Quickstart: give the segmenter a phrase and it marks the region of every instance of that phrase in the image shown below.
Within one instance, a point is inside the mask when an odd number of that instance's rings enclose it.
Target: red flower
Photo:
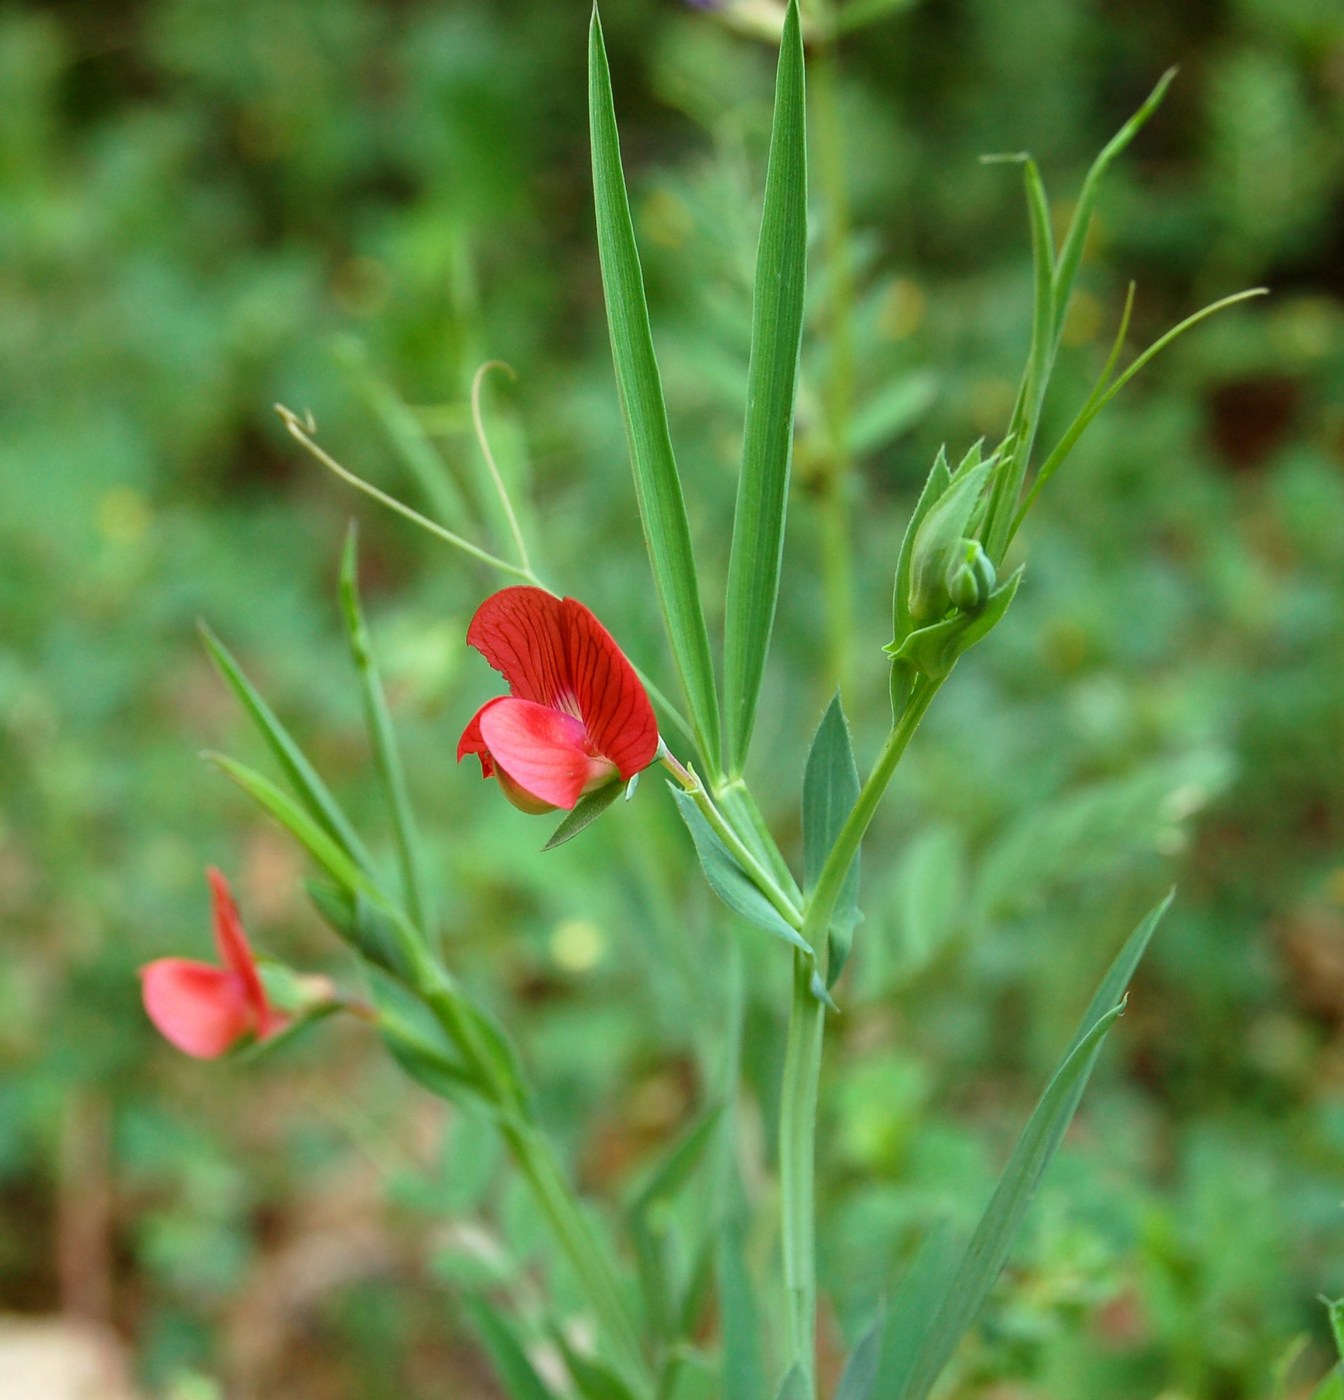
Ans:
[[[223,1054],[248,1034],[260,1040],[279,1032],[287,1022],[271,1009],[226,879],[216,868],[206,872],[212,891],[215,937],[223,967],[175,957],[156,960],[141,969],[143,1003],[149,1018],[169,1042],[187,1054],[200,1058],[213,1058]]]
[[[471,753],[479,756],[484,777],[497,776],[508,798],[523,810],[536,813],[575,806],[581,796],[619,778],[625,782],[652,763],[660,745],[655,716],[644,686],[617,644],[587,608],[572,598],[560,599],[539,588],[522,586],[506,588],[483,601],[469,627],[466,638],[509,683],[511,695],[488,701],[467,724],[458,747],[458,760]]]

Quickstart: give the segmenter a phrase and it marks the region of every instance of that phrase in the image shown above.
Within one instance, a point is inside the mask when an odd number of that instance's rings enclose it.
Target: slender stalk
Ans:
[[[449,544],[481,562],[510,575],[534,582],[531,570],[509,563],[450,531],[353,473],[320,447],[311,436],[316,427],[310,418],[306,422],[284,406],[277,403],[275,407],[289,433],[318,461],[340,479]]]
[[[811,989],[812,965],[803,953],[795,951],[786,1054],[781,1091],[780,1162],[781,1225],[790,1361],[802,1369],[806,1397],[816,1395],[815,1365],[816,1268],[815,1263],[815,1160],[816,1120],[825,1009]],[[818,956],[825,957],[825,939]]]
[[[471,412],[476,438],[502,507],[523,570],[530,573],[531,567],[525,542],[508,492],[488,441],[481,410],[481,392],[485,376],[493,369],[504,370],[512,379],[516,379],[516,373],[506,362],[492,359],[481,365],[474,375],[471,390]]]
[[[795,953],[781,1107],[779,1154],[782,1241],[790,1358],[802,1370],[807,1400],[816,1396],[815,1351],[816,1278],[815,1257],[815,1149],[818,1090],[821,1067],[825,1008],[811,990],[813,966],[802,952]],[[814,950],[823,977],[829,926],[847,873],[884,792],[940,682],[921,680],[916,684],[822,870],[808,903],[802,934]]]
[[[400,753],[359,598],[357,579],[356,534],[353,524],[348,533],[341,569],[340,590],[351,653],[361,681],[368,729],[373,743],[376,766],[390,811],[399,866],[410,920],[428,939],[433,922],[428,887],[423,871],[418,837]]]

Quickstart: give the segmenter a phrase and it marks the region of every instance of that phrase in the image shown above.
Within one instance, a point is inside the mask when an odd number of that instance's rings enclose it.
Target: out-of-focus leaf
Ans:
[[[785,1376],[777,1393],[776,1400],[808,1400],[808,1387],[805,1374],[799,1365],[794,1365]]]
[[[614,363],[633,467],[638,504],[664,620],[704,760],[715,773],[719,762],[720,736],[717,691],[681,483],[672,448],[661,381],[653,345],[641,269],[623,173],[609,69],[599,17],[594,8],[589,32],[589,105],[597,237]]]
[[[886,1315],[885,1306],[880,1305],[872,1322],[862,1335],[848,1359],[835,1394],[835,1400],[870,1400],[876,1382]]]
[[[739,774],[746,762],[777,602],[787,506],[806,273],[807,231],[806,113],[803,49],[797,0],[789,0],[782,33],[764,203],[757,256],[746,416],[727,584],[724,655],[725,766],[730,776]]]
[[[860,793],[860,780],[848,725],[838,693],[830,703],[817,730],[806,761],[803,782],[802,814],[805,888],[810,894]],[[827,981],[833,987],[846,962],[858,920],[859,860],[857,852],[844,879],[831,921]]]
[[[551,1332],[563,1354],[567,1368],[584,1400],[639,1400],[634,1392],[610,1367],[595,1357],[586,1356],[577,1350],[561,1329],[556,1328]]]
[[[251,718],[279,764],[287,780],[307,812],[356,864],[367,871],[373,868],[372,860],[338,803],[292,737],[250,681],[233,656],[209,627],[201,622],[199,629],[202,640],[219,672]]]
[[[465,1308],[493,1363],[510,1400],[558,1400],[556,1393],[545,1384],[530,1360],[510,1320],[478,1295],[465,1300]]]
[[[766,1380],[759,1347],[759,1318],[755,1295],[744,1257],[741,1235],[735,1224],[727,1223],[721,1232],[718,1251],[718,1275],[723,1341],[723,1391],[725,1400],[763,1400],[766,1395]]]

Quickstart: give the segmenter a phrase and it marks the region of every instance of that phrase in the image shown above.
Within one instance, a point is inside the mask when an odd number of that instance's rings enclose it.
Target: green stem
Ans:
[[[549,1141],[533,1123],[505,1122],[502,1132],[513,1156],[584,1287],[587,1296],[596,1311],[601,1329],[623,1374],[638,1384],[638,1394],[650,1395],[655,1384],[641,1350],[638,1331],[604,1249],[581,1210],[555,1157]]]
[[[779,1151],[783,1257],[790,1359],[803,1373],[806,1397],[816,1395],[815,1358],[816,1270],[815,1263],[815,1159],[816,1119],[825,1008],[811,990],[812,964],[801,951],[794,954],[787,1046],[782,1086]]]
[[[790,1361],[803,1372],[805,1396],[816,1396],[815,1351],[816,1274],[815,1261],[815,1151],[818,1090],[821,1067],[825,1008],[811,990],[813,966],[801,952],[794,957],[790,1013],[782,1091],[779,1152],[780,1158],[781,1225]],[[807,906],[802,934],[815,951],[823,977],[829,927],[845,878],[881,798],[940,682],[925,679],[917,682],[825,864]]]

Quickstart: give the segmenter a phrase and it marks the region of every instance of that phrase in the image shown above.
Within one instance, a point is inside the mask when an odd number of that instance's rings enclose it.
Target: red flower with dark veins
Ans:
[[[509,683],[510,695],[486,702],[465,728],[458,747],[458,761],[470,753],[479,756],[484,778],[497,777],[510,801],[528,813],[573,808],[582,796],[616,780],[627,781],[652,763],[660,747],[656,719],[644,686],[616,642],[586,607],[572,598],[558,598],[538,587],[516,586],[487,597],[473,617],[466,638]]]
[[[226,879],[216,868],[206,871],[212,892],[215,938],[222,966],[179,958],[161,958],[141,968],[143,1002],[149,1018],[169,1042],[187,1054],[201,1059],[221,1056],[246,1036],[261,1040],[282,1030],[288,1021],[271,1008]]]

